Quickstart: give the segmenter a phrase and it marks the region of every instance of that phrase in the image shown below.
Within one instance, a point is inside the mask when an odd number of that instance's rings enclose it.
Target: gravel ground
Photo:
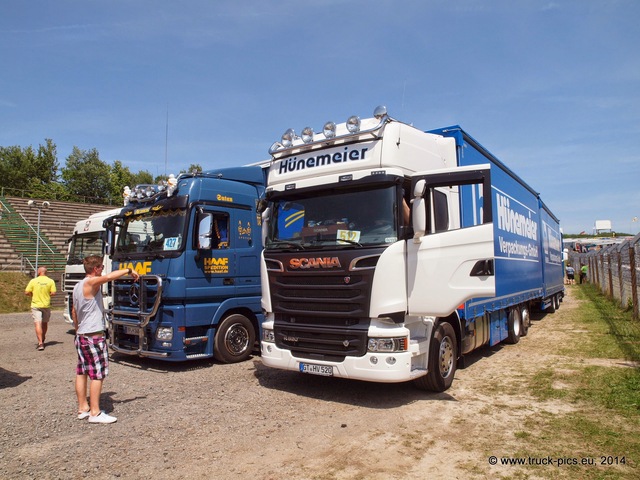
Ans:
[[[506,394],[502,388],[557,361],[549,356],[566,338],[561,313],[576,304],[569,296],[559,311],[535,323],[518,345],[486,348],[471,356],[470,366],[457,372],[452,389],[439,395],[419,391],[410,384],[387,385],[310,376],[265,368],[257,356],[242,364],[226,365],[210,361],[175,364],[114,354],[101,399],[102,408],[119,419],[113,425],[95,425],[75,419],[77,409],[74,392],[75,356],[72,333],[59,312],[54,312],[45,351],[38,352],[29,314],[0,315],[0,478],[252,478],[256,479],[437,478],[479,478],[512,475],[517,471],[504,472],[487,464],[489,454],[506,455],[518,449],[516,435],[526,414],[569,411],[572,406],[537,402],[520,389]],[[544,329],[554,330],[554,335],[544,334]],[[498,401],[500,409],[491,408]]]

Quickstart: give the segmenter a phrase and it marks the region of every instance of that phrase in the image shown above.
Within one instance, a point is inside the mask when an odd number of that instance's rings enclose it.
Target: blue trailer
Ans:
[[[115,352],[174,361],[213,357],[223,362],[238,362],[247,359],[252,353],[263,318],[260,303],[260,285],[261,219],[256,210],[259,198],[264,193],[265,175],[261,166],[247,166],[180,175],[177,179],[162,187],[146,185],[137,186],[129,197],[129,204],[107,222],[113,238],[117,227],[120,231],[110,253],[115,268],[132,268],[141,275],[139,283],[125,278],[113,282],[113,305],[109,315],[110,346]]]
[[[502,342],[517,343],[520,336],[526,335],[530,324],[530,312],[532,308],[553,313],[559,306],[564,294],[562,251],[562,237],[559,221],[544,203],[537,192],[459,126],[452,126],[428,132],[455,139],[458,167],[470,167],[488,164],[491,190],[490,203],[493,213],[493,223],[495,295],[487,298],[475,298],[466,302],[460,316],[475,326],[485,314],[490,324],[488,341],[480,335],[481,343],[492,345]],[[482,196],[478,197],[478,190],[470,186],[462,186],[461,207],[463,214],[462,228],[472,226],[477,222],[478,210],[483,207]],[[478,340],[477,335],[465,338],[474,348]],[[468,349],[463,346],[462,353]]]
[[[265,242],[262,265],[262,305],[265,313],[261,345],[262,361],[266,366],[312,374],[381,382],[413,381],[419,388],[442,392],[451,386],[457,366],[476,348],[501,342],[517,343],[529,328],[532,309],[554,310],[564,294],[560,229],[558,220],[543,203],[537,192],[457,125],[425,132],[388,116],[385,108],[378,108],[372,118],[351,117],[344,123],[327,122],[320,134],[307,127],[299,137],[291,128],[269,149],[272,156],[266,191],[267,207],[263,215]]]

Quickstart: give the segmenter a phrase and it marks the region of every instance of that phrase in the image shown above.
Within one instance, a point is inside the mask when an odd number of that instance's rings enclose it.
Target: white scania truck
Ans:
[[[104,255],[103,266],[103,274],[111,273],[111,260],[104,254],[105,240],[105,229],[102,224],[105,219],[118,213],[122,210],[118,208],[96,213],[83,220],[77,222],[72,236],[69,240],[69,244],[67,256],[67,262],[62,280],[62,289],[65,294],[65,306],[63,316],[66,323],[73,324],[71,316],[71,304],[70,298],[76,284],[86,276],[82,260],[88,255]],[[106,309],[111,301],[111,283],[102,285],[104,302]]]
[[[306,373],[381,382],[414,381],[419,388],[442,392],[451,386],[458,363],[473,349],[506,341],[515,344],[528,330],[532,308],[554,311],[563,297],[562,239],[558,221],[533,189],[458,126],[424,132],[388,116],[384,107],[379,107],[370,119],[349,118],[345,124],[326,123],[321,134],[306,127],[299,137],[290,129],[269,149],[272,156],[263,214],[262,305],[265,314],[261,346],[262,361],[266,366]]]

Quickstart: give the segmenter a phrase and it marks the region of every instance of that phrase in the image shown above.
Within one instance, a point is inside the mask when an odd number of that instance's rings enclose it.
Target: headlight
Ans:
[[[263,327],[262,334],[262,340],[266,342],[276,343],[275,342],[275,338],[274,331],[270,329],[264,329]]]
[[[407,351],[407,340],[406,336],[401,338],[370,338],[368,342],[368,352],[394,352]]]
[[[173,336],[173,328],[171,327],[159,327],[156,332],[156,339],[158,340],[167,341],[172,340]]]

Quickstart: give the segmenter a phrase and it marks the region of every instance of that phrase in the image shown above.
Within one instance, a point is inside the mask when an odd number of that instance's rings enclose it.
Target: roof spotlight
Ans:
[[[383,117],[387,115],[387,110],[386,106],[382,105],[376,107],[373,114],[375,118],[379,120]]]
[[[331,139],[329,138],[334,138],[336,135],[336,125],[333,121],[329,121],[324,124],[323,129],[323,133],[326,138]]]
[[[313,128],[309,127],[306,127],[302,130],[301,135],[302,141],[306,144],[313,142],[314,133]]]
[[[290,128],[282,135],[281,142],[284,147],[287,148],[291,147],[296,136],[294,129]]]
[[[350,117],[349,118],[346,123],[347,130],[351,133],[355,133],[359,132],[360,128],[360,123],[361,125],[360,118],[355,115]]]

